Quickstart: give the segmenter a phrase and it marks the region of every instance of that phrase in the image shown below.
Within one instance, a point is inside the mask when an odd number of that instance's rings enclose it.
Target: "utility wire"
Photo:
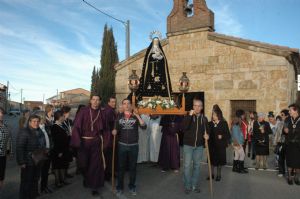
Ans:
[[[84,0],[81,0],[85,3],[99,12],[107,16],[116,20],[125,25],[127,25],[127,23],[126,22],[116,18],[108,14],[103,11],[102,11],[91,4]]]

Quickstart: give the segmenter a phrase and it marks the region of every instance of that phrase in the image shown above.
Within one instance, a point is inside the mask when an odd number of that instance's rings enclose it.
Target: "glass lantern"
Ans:
[[[134,94],[138,89],[140,83],[138,75],[136,74],[136,70],[132,70],[132,74],[129,76],[128,83],[129,88],[133,93]]]
[[[185,93],[189,90],[190,82],[189,84],[189,79],[186,74],[186,72],[183,72],[182,76],[179,81],[179,88],[180,92]]]

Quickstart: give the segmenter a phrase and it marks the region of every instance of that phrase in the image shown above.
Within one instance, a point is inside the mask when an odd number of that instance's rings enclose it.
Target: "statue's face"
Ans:
[[[154,38],[153,41],[153,45],[158,46],[159,44],[159,39],[158,38]]]

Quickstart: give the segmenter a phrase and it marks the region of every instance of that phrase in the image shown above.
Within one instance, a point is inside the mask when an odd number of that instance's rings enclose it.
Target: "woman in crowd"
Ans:
[[[245,141],[244,136],[241,129],[241,119],[236,117],[236,118],[233,119],[232,124],[232,143],[234,150],[234,159],[232,172],[244,173],[248,173],[248,172],[244,167],[245,152],[243,146],[243,145]]]
[[[174,115],[167,115],[162,117],[160,124],[162,127],[162,138],[160,148],[158,163],[162,170],[162,172],[164,172],[171,169],[176,173],[178,173],[180,166],[180,157],[179,138],[178,134],[182,129],[182,117]]]
[[[276,145],[275,150],[275,154],[279,155],[278,156],[278,166],[279,168],[278,177],[283,177],[281,176],[285,175],[285,154],[286,144],[285,146],[286,135],[283,130],[285,120],[289,117],[289,110],[285,109],[280,112],[281,121],[278,121],[277,129],[276,130],[274,140],[274,144]]]
[[[295,184],[300,185],[299,176],[300,178],[300,121],[300,109],[298,105],[294,104],[293,104],[289,106],[289,109],[290,117],[286,119],[284,130],[284,131],[287,135],[286,136],[286,162],[288,169],[288,184],[291,185],[293,184],[293,180],[291,174],[293,169],[295,173],[294,178],[294,180]]]
[[[5,112],[3,108],[1,106],[0,109],[0,191],[3,186],[4,178],[5,178],[6,162],[7,158],[12,152],[11,133],[7,125],[4,121],[4,114]]]
[[[69,163],[68,159],[70,155],[69,146],[69,137],[68,133],[64,127],[63,124],[65,119],[62,111],[56,111],[54,114],[54,120],[55,122],[51,130],[53,142],[52,159],[53,159],[52,166],[54,171],[55,177],[55,186],[58,188],[68,184],[65,180],[65,173]]]
[[[50,193],[54,192],[48,187],[48,176],[51,164],[50,151],[51,151],[52,141],[51,137],[50,130],[49,128],[46,128],[46,113],[43,111],[38,111],[34,113],[34,114],[40,117],[40,123],[39,127],[43,133],[46,143],[46,150],[48,159],[46,159],[43,163],[41,167],[41,174],[40,189],[42,194]]]
[[[257,170],[262,166],[265,171],[267,168],[267,157],[269,154],[269,135],[273,134],[269,124],[269,123],[264,120],[265,116],[265,114],[263,113],[258,113],[258,119],[255,123],[254,121],[253,130],[255,142],[256,154],[256,167],[255,169]]]
[[[63,106],[61,110],[63,112],[64,118],[65,119],[63,123],[63,127],[64,127],[68,135],[69,143],[69,145],[68,143],[70,153],[69,154],[70,156],[66,158],[70,161],[69,162],[67,168],[65,171],[66,172],[65,175],[66,178],[72,178],[73,176],[69,174],[68,175],[69,163],[72,162],[73,158],[74,155],[72,150],[70,146],[71,136],[72,132],[73,122],[70,118],[70,115],[71,107],[67,106]]]
[[[35,199],[39,195],[38,190],[38,182],[40,174],[40,169],[41,171],[40,165],[35,163],[33,159],[33,154],[38,151],[45,149],[46,145],[46,141],[43,132],[39,129],[40,120],[39,116],[35,115],[31,115],[28,120],[28,124],[26,128],[21,129],[17,136],[16,147],[16,156],[18,165],[20,165],[21,169],[21,182],[19,196],[20,199]]]
[[[219,106],[214,104],[212,112],[212,119],[210,123],[209,121],[209,126],[211,134],[210,137],[210,143],[211,163],[213,167],[212,168],[212,175],[214,172],[214,167],[217,167],[217,174],[216,181],[220,181],[221,179],[221,169],[226,163],[226,148],[227,148],[230,141],[231,137],[229,129],[228,124],[225,119],[224,120],[223,114]]]

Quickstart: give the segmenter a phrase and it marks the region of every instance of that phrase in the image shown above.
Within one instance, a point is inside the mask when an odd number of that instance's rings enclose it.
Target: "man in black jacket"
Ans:
[[[203,102],[199,99],[195,98],[193,101],[193,108],[188,115],[184,119],[183,123],[184,129],[184,137],[183,141],[184,147],[183,146],[184,158],[184,179],[185,193],[188,194],[192,191],[197,192],[195,193],[200,193],[199,184],[198,184],[200,172],[200,162],[202,158],[203,152],[203,147],[205,144],[205,139],[208,140],[209,138],[208,133],[209,135],[208,128],[208,121],[206,117],[202,114],[203,108]]]
[[[118,173],[117,194],[119,195],[123,193],[124,176],[125,170],[127,163],[127,158],[129,161],[129,166],[130,178],[129,187],[131,195],[136,195],[136,187],[135,183],[136,179],[136,167],[138,155],[138,131],[139,125],[142,129],[146,129],[146,125],[139,115],[134,111],[132,113],[131,102],[127,99],[122,100],[122,106],[124,110],[124,113],[119,114],[115,124],[115,128],[112,132],[113,135],[116,135],[118,131]]]

